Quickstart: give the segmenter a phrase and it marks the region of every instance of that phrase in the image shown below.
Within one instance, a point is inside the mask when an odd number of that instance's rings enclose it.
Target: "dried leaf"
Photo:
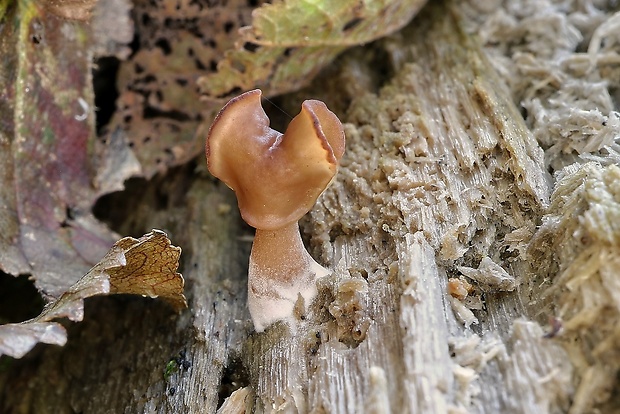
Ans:
[[[106,142],[110,145],[113,135],[120,136],[132,148],[144,176],[149,177],[172,166],[186,162],[202,151],[206,130],[216,112],[226,100],[240,89],[262,88],[266,96],[292,91],[304,85],[339,53],[348,47],[368,42],[401,28],[427,0],[357,0],[281,1],[263,5],[264,1],[231,0],[207,6],[187,0],[152,2],[141,0],[135,2],[136,30],[139,34],[139,50],[126,62],[122,62],[118,77],[119,95],[116,112],[107,129]],[[201,94],[210,99],[200,102]],[[255,10],[248,4],[255,4]]]
[[[21,358],[28,352],[38,343],[43,343],[63,346],[67,340],[66,330],[60,324],[53,322],[36,322],[32,321],[21,324],[14,324],[0,325],[0,355],[8,355],[15,358]]]
[[[166,301],[178,311],[188,306],[183,293],[184,280],[177,271],[181,249],[170,245],[170,241],[162,231],[154,230],[153,232],[139,239],[135,239],[128,237],[122,239],[114,245],[125,252],[126,262],[124,266],[110,269],[108,273],[110,277],[110,293],[115,294],[120,293],[145,295],[153,298],[159,297]]]
[[[26,1],[11,3],[2,11],[6,13],[0,25],[0,53],[3,57],[0,64],[0,112],[0,269],[10,274],[31,273],[38,289],[48,296],[56,297],[88,270],[102,256],[117,237],[91,215],[91,207],[100,193],[93,185],[94,110],[91,73],[92,68],[90,48],[93,43],[90,25],[79,21],[68,21],[50,12],[44,3]]]
[[[130,55],[131,49],[129,46],[134,37],[134,28],[130,13],[132,5],[130,0],[107,0],[97,2],[90,23],[92,30],[92,36],[93,42],[92,49],[94,56],[115,56],[116,58],[124,60]]]
[[[52,320],[64,317],[76,322],[82,320],[84,315],[84,299],[92,296],[110,294],[133,294],[154,297],[160,297],[172,305],[177,312],[188,306],[183,293],[184,280],[177,270],[181,249],[172,245],[163,231],[155,230],[139,239],[127,237],[115,243],[105,257],[58,299],[48,304],[40,315],[31,320],[21,323],[0,326],[0,355],[5,354],[19,359],[39,342],[60,345],[66,344],[66,332],[62,326]]]
[[[124,142],[134,154],[141,175],[149,177],[171,166],[184,163],[196,156],[203,149],[205,132],[197,132],[203,118],[211,119],[221,107],[220,103],[205,106],[200,103],[200,95],[195,83],[199,76],[214,70],[217,62],[223,58],[225,51],[233,47],[238,29],[251,21],[251,9],[245,0],[231,0],[224,6],[204,6],[196,2],[180,1],[177,8],[169,2],[152,3],[147,1],[135,1],[134,10],[136,30],[139,34],[139,50],[127,61],[120,64],[117,81],[119,94],[114,115],[106,128],[105,141],[96,150],[102,154],[110,152],[107,148],[120,141]]]
[[[92,12],[98,0],[49,0],[45,3],[45,7],[51,12],[62,18],[76,20],[89,20],[92,16]]]
[[[218,63],[217,72],[199,79],[199,84],[207,96],[213,98],[228,98],[240,91],[257,87],[265,88],[268,95],[292,91],[304,86],[324,67],[346,48],[366,43],[398,30],[408,22],[424,4],[425,0],[414,1],[398,0],[381,0],[362,2],[357,0],[285,1],[264,5],[253,12],[252,26],[242,28],[235,49],[227,52],[225,59]]]

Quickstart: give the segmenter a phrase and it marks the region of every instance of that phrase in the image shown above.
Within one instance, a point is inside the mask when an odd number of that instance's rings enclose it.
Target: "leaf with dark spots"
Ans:
[[[203,148],[204,133],[198,131],[203,118],[212,119],[221,103],[201,103],[196,81],[200,75],[215,70],[217,62],[223,57],[224,51],[233,47],[239,27],[250,22],[252,8],[247,6],[246,1],[228,1],[226,6],[205,7],[197,2],[185,2],[181,8],[171,8],[165,2],[154,5],[147,3],[135,3],[136,29],[140,34],[136,39],[136,51],[127,62],[121,62],[118,74],[119,95],[116,106],[117,110],[104,130],[108,138],[113,134],[122,135],[122,140],[130,144],[142,176],[149,178],[171,166],[182,164],[194,158]],[[97,152],[107,152],[106,145],[97,145]]]
[[[121,63],[118,77],[119,97],[117,103],[118,110],[111,119],[105,134],[122,134],[125,141],[129,143],[143,175],[148,178],[173,166],[187,162],[201,152],[206,131],[217,111],[226,100],[243,91],[260,87],[267,97],[296,90],[309,83],[316,74],[346,48],[366,43],[398,30],[414,16],[427,0],[377,0],[361,2],[357,0],[329,1],[264,1],[231,0],[206,6],[198,2],[183,2],[173,8],[166,2],[135,2],[136,29],[140,35],[135,42],[135,52],[127,62]],[[164,153],[166,149],[172,149],[172,155]],[[145,137],[158,137],[147,142]]]

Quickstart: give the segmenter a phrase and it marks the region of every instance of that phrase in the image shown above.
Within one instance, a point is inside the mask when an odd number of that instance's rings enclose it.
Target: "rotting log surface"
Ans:
[[[458,12],[439,5],[426,11],[390,43],[394,77],[379,90],[354,97],[345,117],[348,148],[335,184],[327,190],[302,227],[314,255],[335,271],[319,285],[320,296],[293,335],[286,326],[276,325],[261,334],[253,333],[245,303],[246,267],[250,230],[239,220],[233,195],[223,186],[199,172],[182,198],[169,200],[166,210],[148,209],[148,202],[169,188],[146,191],[142,207],[135,209],[134,226],[165,228],[175,243],[183,246],[183,269],[191,308],[177,318],[163,305],[127,298],[101,298],[87,301],[85,322],[70,327],[69,343],[65,348],[39,347],[26,359],[13,362],[0,376],[3,392],[0,409],[16,412],[157,413],[212,413],[229,396],[219,412],[397,413],[406,412],[442,413],[451,409],[485,413],[510,412],[564,412],[572,395],[571,366],[563,349],[555,341],[543,338],[542,327],[528,319],[527,309],[522,303],[530,291],[505,291],[492,283],[474,283],[475,290],[462,302],[447,294],[448,277],[459,277],[458,266],[477,269],[483,259],[491,260],[518,282],[527,277],[526,247],[540,222],[550,191],[541,151],[474,38],[464,33]],[[171,194],[180,186],[169,183]]]

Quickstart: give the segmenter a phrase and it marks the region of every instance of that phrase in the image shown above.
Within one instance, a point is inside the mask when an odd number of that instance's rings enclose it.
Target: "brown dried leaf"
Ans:
[[[154,297],[161,297],[177,311],[188,306],[183,293],[184,279],[177,271],[181,248],[172,246],[164,231],[154,230],[138,239],[128,237],[118,240],[101,261],[56,300],[48,304],[40,315],[31,320],[21,323],[0,326],[0,355],[5,354],[19,359],[39,342],[60,345],[66,344],[66,332],[62,326],[52,320],[64,317],[76,322],[82,320],[84,315],[84,299],[92,296],[110,294],[133,294]]]
[[[118,78],[119,96],[116,111],[106,134],[106,144],[111,145],[113,135],[120,136],[132,149],[140,165],[142,175],[148,177],[191,159],[202,151],[206,130],[216,112],[227,99],[241,91],[261,87],[266,96],[293,91],[305,85],[343,50],[376,39],[400,28],[422,7],[426,0],[343,0],[264,1],[230,0],[204,5],[188,0],[166,0],[154,3],[146,0],[135,1],[134,15],[140,44],[136,54],[121,65]]]
[[[125,252],[126,262],[124,266],[110,269],[108,273],[110,277],[110,293],[115,294],[119,293],[144,295],[154,298],[159,297],[166,301],[178,311],[188,306],[183,293],[184,280],[180,274],[176,272],[179,262],[181,251],[179,247],[171,246],[170,241],[163,232],[154,229],[153,232],[139,239],[128,237],[122,239],[114,245]]]
[[[47,9],[58,16],[68,19],[77,20],[89,20],[92,16],[92,12],[98,0],[49,0],[44,3]]]
[[[153,3],[145,0],[139,0],[134,3],[135,24],[139,42],[139,50],[127,61],[120,64],[117,80],[119,95],[114,115],[107,127],[104,140],[96,150],[103,155],[114,142],[123,142],[134,153],[139,174],[148,177],[169,167],[187,162],[197,155],[204,146],[204,133],[197,133],[202,120],[214,116],[222,103],[202,104],[196,82],[200,75],[214,71],[219,60],[223,58],[225,51],[233,47],[239,28],[251,21],[252,8],[246,0],[230,0],[224,5],[209,6],[186,0],[170,0]]]

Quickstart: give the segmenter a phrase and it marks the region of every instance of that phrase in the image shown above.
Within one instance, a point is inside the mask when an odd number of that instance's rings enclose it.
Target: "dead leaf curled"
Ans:
[[[64,317],[76,322],[81,321],[84,316],[84,299],[97,295],[114,294],[134,294],[152,297],[161,297],[177,311],[188,306],[183,292],[184,282],[182,275],[177,272],[181,248],[172,245],[165,233],[159,230],[154,230],[138,239],[127,237],[117,241],[101,261],[57,299],[49,303],[38,316],[28,321],[0,326],[0,355],[6,354],[15,358],[20,358],[33,348],[39,342],[64,346],[67,340],[65,328],[52,320]]]

